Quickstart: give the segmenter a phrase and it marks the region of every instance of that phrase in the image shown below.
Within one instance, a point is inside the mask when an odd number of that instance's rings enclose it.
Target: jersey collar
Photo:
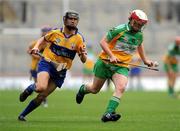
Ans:
[[[75,34],[69,35],[66,35],[64,32],[64,27],[61,27],[60,30],[63,34],[65,38],[69,38],[73,36],[74,35],[76,35],[78,32],[78,28],[75,32]]]
[[[129,23],[125,25],[127,26],[126,27],[128,31],[130,31],[132,27],[131,27]]]

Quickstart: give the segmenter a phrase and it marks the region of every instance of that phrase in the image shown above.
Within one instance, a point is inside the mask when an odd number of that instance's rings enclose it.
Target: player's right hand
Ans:
[[[149,67],[153,67],[153,61],[149,60],[145,60],[144,63],[146,65]]]
[[[33,54],[37,54],[39,51],[39,49],[37,48],[32,48],[31,52],[29,53]]]
[[[85,46],[81,46],[80,49],[80,54],[78,55],[87,55],[87,51]]]
[[[115,56],[111,56],[109,59],[110,62],[113,63],[117,63],[119,61],[117,57]]]
[[[160,64],[156,61],[147,60],[143,63],[149,67],[158,67],[159,65]]]

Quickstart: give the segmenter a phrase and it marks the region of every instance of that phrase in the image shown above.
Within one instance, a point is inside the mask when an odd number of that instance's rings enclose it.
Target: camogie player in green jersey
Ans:
[[[174,87],[177,76],[178,70],[178,63],[180,55],[180,37],[176,37],[175,40],[175,42],[170,44],[168,47],[168,51],[164,58],[164,68],[167,74],[168,80],[168,92],[170,96],[174,96]]]
[[[112,121],[117,121],[122,116],[119,114],[117,114],[115,110],[116,110],[119,104],[124,91],[128,81],[128,75],[129,69],[127,64],[119,63],[120,62],[129,63],[131,60],[134,52],[137,50],[144,64],[151,67],[155,65],[155,63],[147,58],[146,58],[142,42],[143,42],[143,35],[142,31],[143,27],[147,24],[148,19],[145,13],[141,10],[133,10],[130,14],[129,18],[129,22],[127,24],[123,24],[111,29],[107,32],[106,36],[104,36],[100,42],[100,46],[101,46],[103,51],[100,53],[99,58],[95,64],[94,69],[94,78],[92,84],[88,83],[89,84],[83,84],[80,88],[76,96],[76,101],[79,105],[83,100],[85,94],[91,93],[95,94],[99,92],[106,80],[107,79],[112,79],[113,82],[115,86],[115,90],[111,98],[110,99],[108,104],[106,110],[101,119],[103,122]],[[109,59],[109,62],[105,61]]]

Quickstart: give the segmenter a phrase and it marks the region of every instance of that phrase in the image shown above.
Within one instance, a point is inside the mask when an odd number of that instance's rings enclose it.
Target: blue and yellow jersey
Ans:
[[[175,43],[170,44],[168,47],[168,51],[166,55],[165,53],[164,59],[164,63],[165,63],[168,64],[166,63],[173,64],[177,64],[180,56],[180,48],[178,46],[177,47]]]
[[[66,69],[70,69],[72,62],[75,57],[76,53],[80,54],[80,48],[81,48],[86,45],[83,37],[77,30],[75,34],[70,36],[66,36],[63,32],[64,32],[62,27],[61,29],[58,29],[50,31],[47,35],[44,36],[44,38],[48,43],[43,53],[44,57],[52,60],[58,63],[65,63],[67,64]]]
[[[113,54],[119,59],[119,61],[125,62],[128,63],[131,61],[133,54],[136,50],[138,46],[140,46],[143,40],[143,35],[141,31],[134,33],[130,31],[130,26],[127,24],[122,24],[108,31],[106,37],[108,41],[108,45]],[[107,59],[109,57],[103,50],[100,55],[100,58],[103,59]],[[117,63],[116,65],[122,66],[124,67],[128,67],[128,65],[126,64],[121,64]]]

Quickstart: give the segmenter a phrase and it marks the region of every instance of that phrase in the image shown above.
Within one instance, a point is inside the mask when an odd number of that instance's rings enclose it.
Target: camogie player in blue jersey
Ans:
[[[40,56],[35,54],[32,54],[31,51],[33,47],[34,47],[37,42],[37,40],[33,41],[32,41],[29,46],[27,52],[31,57],[30,73],[30,79],[33,79],[34,82],[38,81],[37,80],[37,75],[38,65],[40,58]],[[52,28],[48,26],[46,26],[42,28],[41,31],[41,37],[45,36],[51,29],[52,31]],[[41,54],[44,50],[46,46],[47,42],[44,43],[40,45],[42,46],[39,47],[40,52]],[[42,104],[44,107],[48,107],[47,99],[45,99],[42,103]]]
[[[39,61],[38,67],[37,82],[28,86],[25,90],[21,93],[19,98],[21,102],[24,102],[27,98],[34,91],[38,93],[38,95],[32,100],[30,102],[24,110],[19,114],[18,119],[18,120],[22,121],[26,121],[25,117],[31,112],[37,108],[47,96],[51,94],[57,87],[61,88],[62,85],[66,76],[66,71],[70,69],[72,65],[72,62],[75,57],[75,56],[77,52],[79,56],[82,63],[85,63],[87,58],[87,54],[86,49],[84,38],[82,36],[78,31],[77,27],[79,19],[79,15],[77,12],[73,11],[68,11],[63,18],[64,25],[62,28],[50,31],[48,34],[38,40],[37,43],[31,51],[31,53],[37,54],[39,52],[39,48],[41,44],[46,41],[47,45],[44,50],[42,56],[43,54],[43,58]]]

